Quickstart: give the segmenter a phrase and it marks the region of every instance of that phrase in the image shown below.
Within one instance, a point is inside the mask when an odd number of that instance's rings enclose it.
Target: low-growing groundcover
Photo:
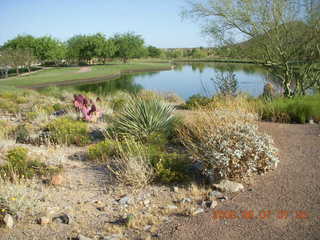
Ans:
[[[88,132],[88,127],[86,123],[85,122],[73,120],[67,117],[61,117],[63,118],[58,118],[49,123],[47,127],[50,133],[50,138],[54,143],[58,144],[62,144],[69,145],[74,144],[79,146],[83,146],[89,143],[90,142],[90,138]]]
[[[5,159],[6,160],[4,165],[0,166],[0,177],[4,180],[16,181],[23,179],[28,179],[32,178],[36,176],[49,176],[59,172],[62,169],[59,167],[50,167],[36,159],[33,159],[28,156],[28,150],[23,147],[15,147],[7,152]]]

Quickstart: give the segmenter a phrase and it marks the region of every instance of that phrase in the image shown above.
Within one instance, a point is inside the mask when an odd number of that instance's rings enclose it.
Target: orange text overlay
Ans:
[[[283,219],[291,218],[302,219],[307,219],[310,217],[307,211],[297,210],[298,211],[278,210],[259,210],[261,211],[249,210],[238,211],[230,210],[213,210],[212,215],[213,219],[244,219],[248,220],[259,219],[268,219],[272,218]]]

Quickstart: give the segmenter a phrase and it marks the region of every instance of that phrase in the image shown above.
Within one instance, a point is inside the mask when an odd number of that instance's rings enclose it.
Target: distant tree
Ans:
[[[161,53],[161,50],[160,49],[153,46],[148,46],[148,55],[151,57],[160,57]]]
[[[30,49],[32,50],[34,55],[35,55],[35,51],[37,43],[36,40],[36,38],[30,35],[18,35],[18,36],[6,42],[2,47],[4,49],[10,49],[14,50],[19,49]]]
[[[46,37],[41,37],[36,39],[35,55],[37,58],[41,63],[50,62],[55,62],[60,61],[65,58],[65,48],[64,44],[57,40],[49,36],[44,36]]]
[[[2,49],[0,52],[0,68],[2,77],[7,78],[8,76],[9,67],[11,63],[10,55],[9,50],[5,49]]]
[[[19,51],[18,55],[20,59],[19,62],[21,64],[27,68],[28,72],[31,72],[31,67],[35,62],[36,64],[37,59],[36,58],[33,54],[33,53],[32,49],[21,49],[15,51]]]
[[[89,42],[92,41],[91,43],[94,47],[94,57],[95,57],[99,58],[102,63],[105,64],[107,59],[109,58],[113,58],[117,50],[117,47],[115,43],[112,39],[107,39],[104,34],[99,33],[94,35],[89,38]]]
[[[117,47],[115,43],[112,39],[106,39],[105,35],[101,33],[98,33],[93,35],[78,35],[74,36],[67,41],[67,56],[69,60],[78,62],[90,62],[94,58],[100,59],[104,64],[107,58],[112,58],[115,54]]]
[[[192,49],[191,53],[191,57],[194,58],[202,58],[207,57],[207,54],[204,49],[195,48],[193,49]]]
[[[139,57],[143,54],[144,42],[143,38],[139,35],[133,34],[135,33],[127,32],[129,33],[121,34],[116,34],[112,39],[117,47],[117,50],[115,56],[121,58],[124,63],[127,63],[129,59],[135,57]]]

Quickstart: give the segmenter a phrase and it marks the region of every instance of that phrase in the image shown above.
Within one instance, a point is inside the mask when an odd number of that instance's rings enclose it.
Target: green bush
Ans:
[[[107,140],[103,141],[94,145],[91,145],[88,149],[88,156],[90,160],[97,160],[102,162],[106,162],[108,159],[116,154],[116,143],[112,140]]]
[[[124,108],[119,114],[115,120],[114,129],[117,134],[124,135],[130,135],[134,137],[144,141],[151,135],[155,133],[160,132],[166,131],[171,122],[173,118],[174,107],[164,102],[160,101],[156,99],[144,99],[137,97],[136,98],[132,98]]]
[[[23,124],[19,124],[13,132],[13,134],[15,137],[17,143],[29,143],[30,139],[30,128],[29,130],[28,125]]]
[[[197,109],[197,108],[206,106],[213,101],[211,100],[213,99],[200,95],[202,94],[194,94],[196,95],[192,95],[186,102],[185,107],[188,109]]]
[[[83,146],[89,143],[90,143],[90,138],[88,134],[88,127],[86,123],[85,122],[77,121],[71,119],[66,117],[62,118],[60,118],[56,119],[49,123],[47,127],[50,132],[50,137],[51,141],[57,144],[62,144],[69,145],[74,144],[78,146]]]
[[[316,95],[312,96],[306,96],[296,97],[291,99],[285,98],[277,98],[270,102],[264,102],[257,105],[262,118],[264,120],[279,122],[296,123],[305,123],[312,119],[319,123],[320,119],[320,95]]]
[[[15,114],[19,112],[19,108],[18,104],[17,104],[14,102],[10,100],[6,99],[4,99],[0,98],[0,110]]]
[[[154,167],[156,176],[156,180],[157,180],[164,183],[175,183],[179,182],[179,183],[191,181],[192,177],[190,170],[191,162],[186,158],[183,155],[175,153],[161,153],[152,157],[152,164]]]
[[[7,152],[5,159],[6,159],[6,164],[0,167],[0,177],[13,181],[19,179],[23,179],[21,178],[28,179],[32,178],[35,176],[45,176],[54,174],[61,170],[61,168],[49,168],[46,164],[34,159],[30,159],[28,156],[28,149],[21,147],[16,147]]]

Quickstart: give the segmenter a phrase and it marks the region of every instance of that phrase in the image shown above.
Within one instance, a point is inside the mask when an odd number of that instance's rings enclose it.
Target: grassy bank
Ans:
[[[30,75],[17,77],[13,77],[5,80],[1,80],[0,83],[2,85],[18,87],[30,86],[33,85],[51,83],[55,83],[67,81],[87,79],[94,78],[103,77],[107,77],[113,75],[121,74],[122,72],[135,71],[148,71],[163,70],[170,69],[170,64],[166,63],[134,63],[132,64],[116,64],[104,65],[88,66],[89,70],[84,72],[80,71],[80,67],[72,67],[52,68],[41,71]]]

